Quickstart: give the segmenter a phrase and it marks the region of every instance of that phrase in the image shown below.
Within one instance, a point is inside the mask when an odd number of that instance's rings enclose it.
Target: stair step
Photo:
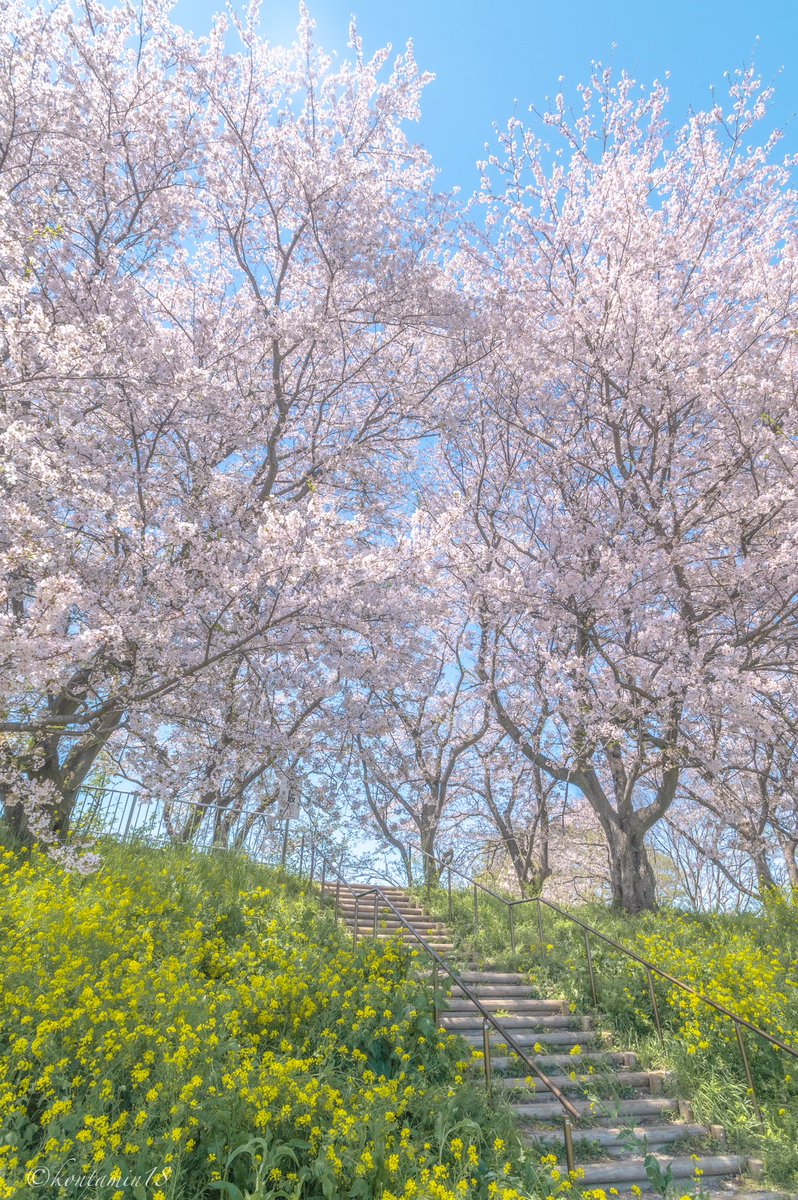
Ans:
[[[473,989],[475,995],[485,1008],[492,1012],[498,1009],[516,1014],[529,1013],[544,1013],[563,1014],[563,1005],[558,1001],[551,1001],[533,998],[499,995],[486,995],[482,992]],[[446,1000],[447,1011],[453,1013],[471,1012],[476,1011],[473,1001],[467,996],[451,994]]]
[[[569,1093],[581,1091],[585,1086],[603,1090],[610,1090],[613,1086],[626,1088],[649,1089],[651,1085],[652,1075],[658,1082],[664,1073],[658,1072],[620,1070],[612,1072],[597,1072],[593,1074],[580,1074],[575,1080],[567,1079],[557,1084],[562,1090]],[[504,1090],[513,1091],[529,1090],[528,1076],[505,1076],[497,1075],[494,1079],[494,1085]],[[569,1064],[575,1060],[569,1056],[558,1056],[566,1058]],[[545,1089],[538,1085],[541,1090],[540,1094],[545,1095]],[[544,1056],[535,1056],[535,1062]]]
[[[412,921],[406,923],[393,920],[378,920],[377,925],[378,930],[406,930],[410,928],[422,934],[433,933],[448,934],[444,927],[431,923]],[[372,919],[359,918],[357,922],[358,929],[373,929],[374,924]],[[349,928],[353,928],[355,924],[354,918],[345,918],[345,923]]]
[[[616,1065],[630,1068],[635,1066],[637,1061],[636,1056],[630,1052],[598,1051],[592,1054],[584,1053],[577,1057],[568,1053],[530,1054],[530,1059],[544,1072],[551,1073],[559,1085],[563,1072],[574,1070],[576,1065],[583,1066],[593,1065],[602,1070]],[[491,1055],[491,1061],[496,1083],[501,1078],[495,1073],[511,1069],[515,1071],[523,1068],[523,1063],[515,1056]],[[474,1070],[482,1071],[482,1065],[478,1060],[474,1060]]]
[[[640,1097],[612,1102],[613,1114],[606,1117],[602,1116],[597,1102],[581,1100],[572,1101],[574,1107],[580,1115],[601,1122],[627,1115],[632,1116],[659,1115],[663,1113],[678,1111],[678,1100],[667,1097]],[[562,1109],[557,1101],[546,1098],[545,1090],[542,1090],[539,1099],[532,1103],[510,1103],[513,1109],[520,1118],[546,1119],[550,1115],[557,1117],[562,1116]]]
[[[463,981],[468,984],[476,983],[490,986],[503,985],[510,985],[529,990],[530,986],[529,980],[520,974],[514,973],[489,972],[469,970],[463,970],[460,976]]]
[[[432,935],[438,935],[441,940],[451,941],[451,933],[443,927],[432,927],[428,928],[420,927],[411,922],[404,923],[400,922],[377,922],[377,932],[388,933],[404,932],[409,934],[412,930],[423,936]],[[373,920],[358,920],[357,925],[358,931],[373,930]],[[353,930],[355,926],[354,918],[344,918],[344,924],[348,929]]]
[[[537,1028],[564,1029],[582,1029],[585,1018],[544,1013],[540,1014],[507,1014],[496,1018],[509,1030],[533,1030]],[[445,1012],[441,1018],[441,1023],[453,1030],[482,1029],[483,1017],[476,1008],[472,1014],[452,1014]]]
[[[385,892],[377,895],[377,906],[388,906],[392,905],[412,908],[418,911],[425,911],[422,905],[405,896],[393,895]],[[346,904],[353,907],[357,903],[361,906],[373,906],[375,893],[363,893],[354,895],[342,889],[338,893],[340,905]],[[335,898],[336,888],[325,886],[323,895]]]
[[[602,1031],[591,1030],[583,1031],[564,1030],[558,1031],[543,1031],[539,1033],[518,1033],[508,1028],[508,1032],[522,1048],[530,1047],[537,1043],[544,1045],[580,1045],[600,1042],[606,1039]],[[468,1044],[482,1047],[482,1033],[477,1034],[466,1032],[461,1035]],[[498,1031],[491,1028],[491,1040],[501,1042]],[[502,1024],[501,1018],[496,1018],[498,1023]],[[572,1065],[575,1058],[571,1058]]]
[[[663,1170],[670,1166],[673,1179],[685,1179],[693,1177],[697,1168],[703,1172],[702,1181],[708,1176],[737,1175],[746,1171],[747,1158],[737,1155],[705,1156],[684,1156],[676,1157],[653,1155]],[[626,1161],[584,1165],[580,1168],[584,1173],[580,1183],[581,1188],[597,1185],[604,1187],[636,1183],[642,1186],[648,1183],[644,1159],[641,1157]]]
[[[616,1151],[622,1153],[629,1153],[624,1137],[631,1132],[641,1141],[645,1139],[649,1146],[669,1144],[685,1138],[711,1137],[712,1130],[707,1126],[697,1124],[654,1124],[647,1126],[638,1126],[632,1127],[622,1126],[595,1128],[572,1128],[573,1141],[598,1143],[607,1154]],[[561,1130],[537,1131],[531,1133],[526,1129],[526,1139],[533,1143],[543,1143],[547,1145],[558,1145],[564,1143]]]
[[[392,930],[379,927],[375,936],[371,926],[367,928],[358,926],[358,937],[370,937],[374,936],[383,939],[398,939],[412,942],[417,940],[409,929],[398,929]],[[452,944],[445,936],[427,936],[421,931],[420,936],[431,946],[444,945],[451,948]],[[347,925],[347,930],[354,933],[354,927]]]
[[[360,895],[366,894],[369,898],[375,894],[375,888],[380,893],[394,901],[398,898],[411,904],[411,899],[405,890],[384,886],[378,884],[376,885],[350,885],[346,888],[342,887],[339,894],[348,896],[351,900],[353,893]],[[335,891],[334,885],[331,890]]]
[[[531,995],[531,988],[529,984],[488,984],[477,982],[469,982],[465,972],[460,972],[460,978],[472,993],[480,997],[524,1000],[529,999],[534,999],[541,1003],[556,1005],[560,1010],[562,1006],[562,1001],[546,1000]]]
[[[378,908],[378,920],[398,920],[397,913],[407,920],[427,921],[429,923],[442,924],[428,917],[420,910],[413,909],[396,906],[396,910],[385,908]],[[373,920],[373,906],[363,905],[358,908],[358,918]],[[354,917],[355,911],[354,906],[339,904],[338,912],[346,917]]]
[[[426,946],[444,960],[453,954],[454,948],[451,944],[445,943],[430,942],[425,940]],[[419,954],[424,954],[424,947],[417,941],[409,937],[403,938],[399,935],[390,935],[390,937],[378,935],[376,940],[381,941],[386,941],[396,937],[407,947],[412,950],[417,950]],[[372,934],[360,934],[359,941],[371,939]]]

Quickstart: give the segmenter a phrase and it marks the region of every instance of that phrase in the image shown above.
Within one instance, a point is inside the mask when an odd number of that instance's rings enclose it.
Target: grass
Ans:
[[[570,1186],[523,1146],[511,1109],[470,1080],[466,1044],[436,1027],[430,990],[418,977],[418,961],[400,942],[362,942],[356,953],[313,894],[294,879],[229,853],[204,857],[184,850],[102,846],[103,869],[91,876],[68,874],[36,850],[27,852],[0,844],[0,995],[0,1198],[90,1194],[98,1200],[266,1200],[372,1200],[518,1200],[525,1196],[557,1196]]]
[[[590,938],[599,1004],[593,1005],[583,931],[543,906],[541,940],[535,903],[515,908],[516,954],[511,955],[507,907],[482,894],[476,933],[472,893],[454,892],[452,924],[458,937],[460,958],[526,971],[543,995],[563,996],[580,1012],[599,1011],[605,1027],[614,1029],[618,1046],[637,1052],[643,1066],[671,1071],[675,1093],[691,1099],[696,1121],[726,1126],[730,1149],[754,1153],[765,1161],[765,1180],[777,1187],[798,1188],[798,1062],[750,1032],[743,1034],[763,1121],[760,1128],[753,1098],[749,1091],[733,1024],[701,1001],[655,977],[655,991],[664,1034],[662,1046],[657,1035],[646,970],[594,936]],[[579,919],[798,1050],[798,900],[774,893],[757,914],[707,916],[667,910],[632,918],[596,905],[571,910]],[[448,896],[440,888],[422,899],[428,909],[445,920],[448,916]]]

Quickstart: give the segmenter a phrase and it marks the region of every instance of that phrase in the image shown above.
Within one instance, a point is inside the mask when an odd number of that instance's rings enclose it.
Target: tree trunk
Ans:
[[[778,839],[784,857],[788,880],[788,885],[791,890],[798,893],[798,840],[783,836]]]
[[[4,796],[4,815],[12,837],[17,841],[23,844],[29,844],[34,840],[31,833],[28,823],[26,811],[22,803],[9,800],[7,796]]]
[[[425,887],[429,890],[437,886],[440,878],[440,869],[435,854],[435,848],[437,832],[437,825],[421,827],[420,834],[420,841],[422,852],[422,862]]]
[[[613,908],[634,915],[642,912],[656,910],[656,885],[654,873],[645,844],[645,833],[637,830],[624,830],[614,825],[607,831]]]
[[[540,895],[545,881],[552,873],[548,863],[548,856],[545,852],[534,857],[531,844],[526,854],[522,852],[516,835],[510,834],[503,840],[511,861],[521,897],[528,898]]]
[[[31,812],[28,806],[21,802],[16,802],[6,796],[4,808],[6,820],[13,837],[25,846],[29,846],[38,841],[53,843],[64,843],[69,831],[71,818],[79,788],[64,788],[60,780],[53,777],[53,772],[45,767],[37,771],[29,773],[32,783],[41,782],[50,784],[59,791],[56,797],[41,808],[42,825],[38,829],[31,825]]]
[[[751,853],[752,860],[757,876],[757,888],[760,898],[764,897],[770,891],[777,889],[777,885],[772,873],[767,857],[766,851],[762,848],[758,848]]]

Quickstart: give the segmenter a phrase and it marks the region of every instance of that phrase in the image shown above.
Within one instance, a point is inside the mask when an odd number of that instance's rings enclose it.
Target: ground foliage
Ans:
[[[570,1182],[537,1155],[525,1156],[508,1109],[493,1103],[467,1077],[468,1052],[460,1040],[436,1030],[430,994],[414,976],[418,959],[398,943],[363,943],[355,953],[329,916],[319,917],[316,897],[290,878],[227,855],[203,858],[183,852],[107,846],[102,871],[89,876],[69,874],[42,853],[0,850],[0,930],[4,945],[0,981],[5,1000],[0,1017],[0,1193],[5,1198],[41,1194],[41,1181],[93,1171],[107,1182],[92,1189],[98,1200],[185,1200],[203,1197],[369,1198],[506,1199],[568,1190]],[[53,1195],[72,1195],[72,1184],[50,1186]]]

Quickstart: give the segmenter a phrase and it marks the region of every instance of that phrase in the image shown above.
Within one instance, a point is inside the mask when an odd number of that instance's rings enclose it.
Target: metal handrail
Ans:
[[[578,1118],[578,1112],[553,1081],[528,1058],[510,1033],[482,1004],[478,998],[456,973],[413,927],[380,888],[374,887],[356,894],[355,909],[356,919],[354,933],[354,944],[357,944],[357,918],[360,899],[372,894],[381,899],[383,906],[389,908],[396,917],[421,945],[428,954],[446,971],[466,997],[476,1006],[485,1021],[491,1025],[511,1048],[542,1082],[571,1116]]]
[[[404,927],[432,960],[435,973],[433,981],[435,1014],[437,1023],[437,967],[441,968],[451,979],[460,992],[476,1007],[482,1017],[483,1025],[483,1062],[487,1090],[492,1093],[492,1062],[488,1026],[493,1027],[506,1044],[540,1081],[562,1107],[566,1148],[572,1145],[570,1119],[579,1120],[579,1112],[550,1077],[529,1058],[510,1032],[487,1010],[475,994],[453,969],[412,925],[379,886],[357,891],[342,877],[335,864],[323,851],[318,851],[324,871],[329,868],[336,879],[336,903],[335,916],[337,920],[339,887],[341,883],[353,897],[355,906],[353,936],[353,949],[357,946],[360,918],[360,903],[365,896],[373,896],[373,933],[376,937],[378,904],[393,913],[400,925]],[[574,1170],[573,1151],[567,1153],[569,1171]],[[322,905],[325,899],[323,874],[320,889]]]
[[[549,909],[581,929],[583,933],[590,985],[594,1005],[598,1006],[598,993],[589,937],[595,937],[646,969],[655,1024],[660,1042],[664,1044],[664,1036],[653,981],[654,974],[720,1013],[733,1023],[748,1087],[757,1117],[762,1125],[762,1115],[754,1086],[750,1065],[741,1027],[757,1035],[778,1049],[798,1059],[798,1050],[745,1018],[708,997],[610,937],[553,903],[538,896],[519,899],[508,899],[481,884],[450,864],[442,863],[414,843],[408,843],[431,857],[440,871],[448,870],[449,917],[452,917],[451,871],[456,873],[474,888],[475,931],[478,927],[477,889],[487,893],[504,905],[508,912],[512,954],[516,948],[513,909],[524,904],[536,904],[541,951],[544,944],[541,905]]]
[[[798,1058],[798,1050],[719,1003],[704,995],[684,982],[595,928],[587,924],[552,902],[536,897],[524,899],[506,901],[509,907],[530,903],[542,904],[587,932],[621,952],[655,974],[700,1000],[723,1015],[748,1029],[794,1057]]]

